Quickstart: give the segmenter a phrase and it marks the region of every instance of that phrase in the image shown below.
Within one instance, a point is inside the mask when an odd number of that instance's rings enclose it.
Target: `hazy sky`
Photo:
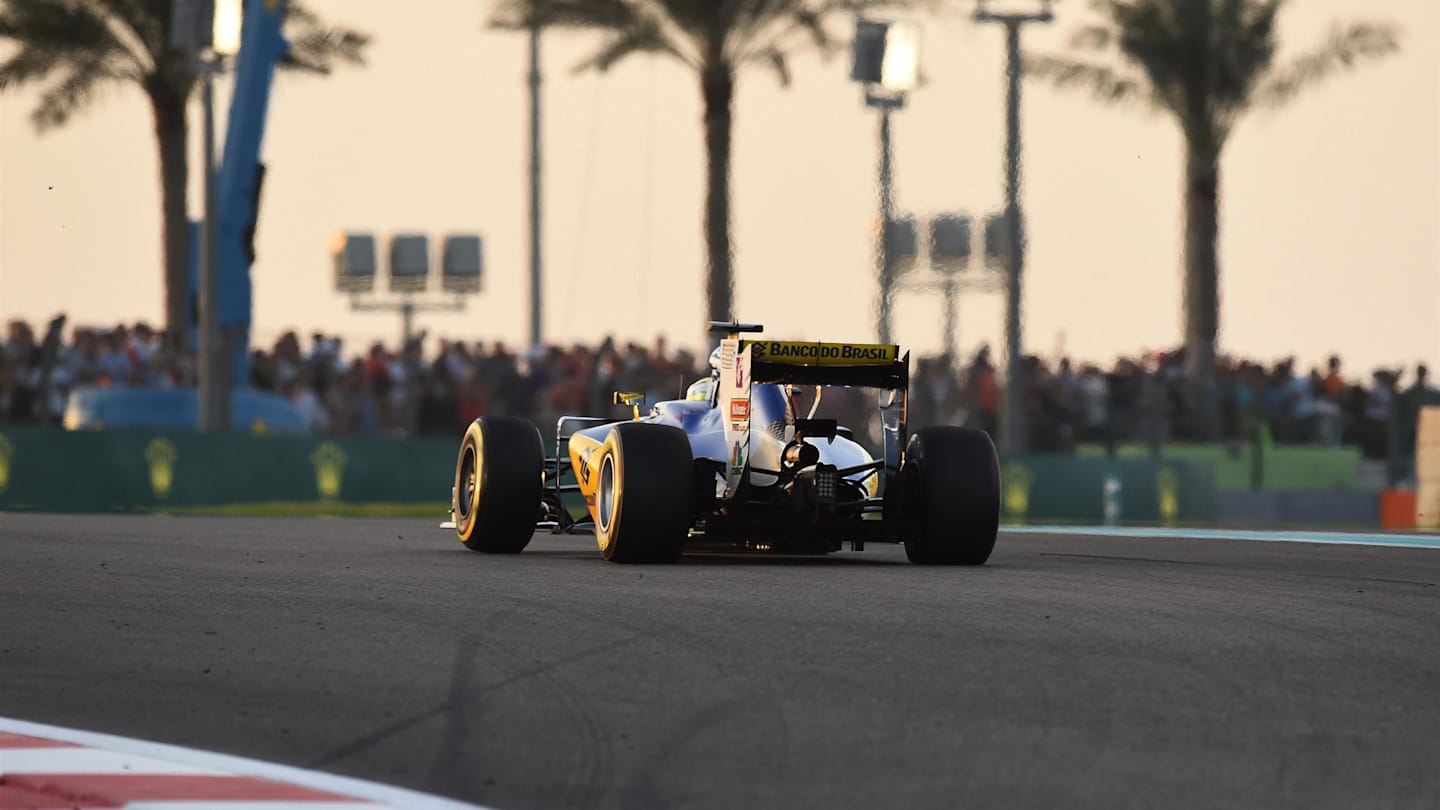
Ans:
[[[527,330],[525,37],[483,30],[491,4],[477,0],[310,0],[314,10],[374,34],[369,66],[323,80],[290,76],[278,81],[265,150],[269,167],[258,239],[254,332],[266,345],[287,328],[343,334],[357,353],[371,339],[396,340],[399,316],[355,312],[333,291],[326,239],[334,230],[480,232],[486,237],[486,286],[464,315],[425,316],[430,335],[520,342]],[[1433,0],[1292,0],[1282,18],[1283,59],[1315,44],[1337,17],[1388,19],[1403,27],[1402,54],[1333,79],[1283,110],[1259,114],[1241,123],[1224,157],[1221,220],[1222,350],[1269,361],[1292,353],[1308,364],[1339,351],[1353,374],[1381,364],[1440,363],[1440,4]],[[677,63],[641,57],[603,75],[570,72],[596,40],[584,34],[555,34],[545,40],[546,337],[556,340],[668,336],[680,345],[698,343],[701,317],[703,155],[698,82]],[[1032,82],[1025,85],[1024,198],[1031,241],[1024,301],[1027,349],[1100,361],[1175,344],[1180,338],[1180,139],[1170,119],[1139,110],[1107,109]],[[789,337],[873,339],[877,117],[863,106],[843,53],[830,61],[803,55],[788,91],[763,70],[743,74],[736,98],[733,215],[738,315]],[[79,325],[162,319],[157,161],[148,107],[137,88],[115,87],[66,129],[37,138],[27,119],[37,96],[33,89],[0,96],[0,317],[42,320],[63,310]],[[900,211],[995,211],[1002,201],[1003,33],[957,14],[924,19],[923,67],[929,81],[894,118],[897,204]],[[898,341],[926,353],[941,348],[941,303],[931,296],[905,292],[898,301],[895,331]],[[978,292],[961,303],[959,333],[966,353],[982,340],[1000,346],[1002,299]],[[1026,29],[1027,49],[1056,51],[1085,13],[1083,2],[1067,0],[1051,26]]]

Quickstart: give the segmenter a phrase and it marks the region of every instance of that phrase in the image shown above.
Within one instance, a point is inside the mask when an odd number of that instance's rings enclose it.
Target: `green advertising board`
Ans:
[[[0,427],[0,509],[72,512],[146,511],[240,503],[287,502],[401,503],[440,502],[449,500],[458,441],[436,438],[396,439],[271,436],[230,433],[205,435],[191,432],[97,431],[70,432],[52,428]]]
[[[340,438],[129,431],[71,431],[34,427],[0,427],[0,509],[69,512],[156,511],[234,504],[289,503],[436,503],[449,501],[458,441],[445,438]],[[1008,523],[1103,523],[1107,480],[1119,485],[1115,496],[1122,522],[1153,524],[1209,522],[1215,518],[1216,492],[1214,468],[1204,461],[1083,458],[1069,456],[1026,455],[1002,459],[1002,519]]]
[[[1084,458],[1058,455],[1027,455],[1001,459],[1002,520],[1007,523],[1063,523],[1096,524],[1106,521],[1107,482],[1111,485],[1119,522],[1157,525],[1213,522],[1216,512],[1216,488],[1213,467],[1204,461]]]

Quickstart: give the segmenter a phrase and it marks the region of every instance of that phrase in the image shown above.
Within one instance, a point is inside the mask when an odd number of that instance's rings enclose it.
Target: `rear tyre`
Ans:
[[[602,557],[608,561],[624,563],[672,563],[681,557],[691,524],[693,458],[688,438],[681,429],[664,425],[632,422],[619,424],[609,432],[602,448],[598,469],[600,478],[596,493],[596,538]]]
[[[911,563],[934,565],[981,565],[990,557],[998,532],[1000,508],[1000,488],[998,456],[989,435],[979,430],[951,426],[923,428],[911,436],[901,471],[902,503],[900,518],[900,535]]]
[[[466,431],[457,461],[452,507],[457,534],[468,549],[488,553],[517,553],[527,546],[534,532],[541,505],[544,469],[543,447],[538,430],[528,421],[509,417],[487,416],[475,420]]]

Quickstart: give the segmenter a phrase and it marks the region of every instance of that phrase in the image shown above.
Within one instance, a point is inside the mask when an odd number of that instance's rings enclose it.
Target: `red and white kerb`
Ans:
[[[88,810],[92,808],[123,808],[133,810],[367,810],[398,808],[413,810],[477,810],[477,806],[379,784],[207,752],[0,718],[0,810]]]

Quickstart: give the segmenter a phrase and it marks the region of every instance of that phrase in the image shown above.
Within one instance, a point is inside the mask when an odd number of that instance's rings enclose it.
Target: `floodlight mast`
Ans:
[[[529,35],[529,67],[527,78],[529,97],[530,125],[529,169],[530,305],[529,341],[531,346],[541,346],[544,338],[543,321],[542,235],[543,212],[542,201],[541,83],[542,79],[540,59],[541,33],[539,23],[531,24]]]
[[[892,149],[890,116],[892,111],[903,108],[907,93],[917,87],[919,68],[919,33],[913,25],[901,22],[884,22],[860,18],[857,22],[856,35],[852,45],[853,61],[851,79],[862,84],[866,106],[879,111],[879,226],[877,253],[879,289],[877,305],[877,335],[880,343],[892,343],[891,316],[896,276],[890,225],[894,217]]]
[[[221,71],[220,56],[217,52],[211,61],[199,56],[196,64],[201,73],[201,104],[203,113],[202,166],[203,219],[201,230],[198,290],[197,393],[198,429],[205,432],[228,430],[231,425],[229,402],[230,379],[224,366],[225,356],[222,349],[219,304],[218,234],[215,152],[216,146],[213,83],[213,75]]]
[[[197,295],[198,313],[196,357],[198,429],[208,432],[227,430],[231,427],[230,403],[234,371],[229,366],[221,325],[219,265],[219,209],[217,189],[216,143],[213,84],[215,76],[224,71],[226,59],[237,54],[241,42],[242,0],[200,3],[176,0],[171,13],[177,23],[171,33],[173,46],[188,53],[201,84],[202,132],[202,221],[200,231],[198,286]]]
[[[1053,21],[1052,0],[1040,0],[1040,10],[1029,13],[999,13],[990,10],[987,0],[978,0],[973,20],[1005,25],[1007,50],[1006,80],[1007,84],[1007,123],[1005,177],[1005,215],[1008,241],[1006,283],[1006,368],[1005,403],[1001,423],[1000,450],[1006,453],[1024,452],[1027,434],[1024,422],[1024,379],[1022,346],[1021,302],[1024,244],[1023,221],[1018,197],[1020,180],[1020,124],[1021,62],[1019,37],[1021,25],[1034,22],[1047,23]]]

